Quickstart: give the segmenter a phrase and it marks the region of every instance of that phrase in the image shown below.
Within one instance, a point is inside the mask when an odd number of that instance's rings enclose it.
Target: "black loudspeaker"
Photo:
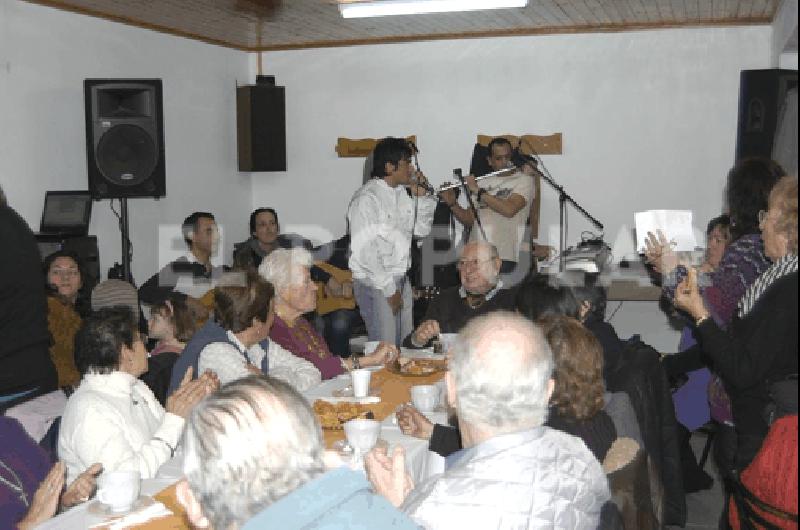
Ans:
[[[755,156],[771,158],[779,113],[788,91],[793,87],[797,87],[797,70],[766,69],[764,70],[742,70],[740,77],[740,83],[736,156],[737,161],[743,158]]]
[[[158,79],[120,79],[110,80],[86,79],[84,85],[89,189],[93,198],[161,197],[165,195],[165,163],[163,129],[162,81]]]
[[[287,171],[286,147],[285,106],[285,88],[274,85],[274,77],[259,76],[257,84],[237,87],[237,121],[238,165],[239,171]]]

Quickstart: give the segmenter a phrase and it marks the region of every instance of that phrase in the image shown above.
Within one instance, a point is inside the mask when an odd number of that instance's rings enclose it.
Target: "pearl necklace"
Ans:
[[[7,465],[0,459],[0,467],[10,473],[14,480],[14,484],[9,480],[0,474],[0,482],[8,487],[12,492],[18,496],[27,509],[30,505],[24,487],[23,483],[19,476]]]

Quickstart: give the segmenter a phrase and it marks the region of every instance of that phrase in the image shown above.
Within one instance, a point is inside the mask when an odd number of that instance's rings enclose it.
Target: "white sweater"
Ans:
[[[125,470],[139,470],[143,479],[155,477],[160,466],[172,457],[172,449],[177,446],[184,427],[184,419],[171,413],[167,413],[144,383],[126,372],[115,371],[109,374],[86,374],[74,394],[69,398],[61,423],[58,442],[58,456],[67,466],[67,484],[71,483],[82,471],[99,461],[103,466],[104,471]]]
[[[268,355],[268,375],[285,381],[301,392],[320,384],[321,380],[321,373],[312,363],[293,354],[271,340],[266,354],[258,342],[246,350],[251,363],[256,367],[260,367],[264,356]],[[246,349],[230,330],[227,337],[237,346],[223,342],[215,342],[204,347],[200,354],[198,362],[198,373],[203,374],[207,369],[215,372],[221,385],[251,374],[247,368],[247,360],[242,352]]]

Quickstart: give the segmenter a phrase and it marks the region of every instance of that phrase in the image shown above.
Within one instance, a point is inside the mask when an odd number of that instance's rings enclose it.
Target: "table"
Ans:
[[[365,405],[382,424],[380,437],[388,443],[391,449],[396,445],[400,445],[405,449],[407,468],[415,484],[433,475],[444,471],[444,459],[439,455],[428,450],[428,442],[404,435],[393,421],[396,408],[401,404],[410,401],[410,387],[417,385],[437,384],[443,379],[443,373],[439,372],[428,376],[412,377],[398,375],[384,369],[372,373],[371,390],[381,397],[381,401],[375,404]],[[341,389],[349,384],[349,376],[346,376],[325,381],[316,387],[303,394],[312,405],[314,400],[332,396],[333,392]],[[334,443],[345,438],[344,432],[339,430],[322,430],[326,448],[331,449]],[[435,423],[446,423],[447,417],[443,411],[426,415]]]
[[[382,401],[367,406],[382,423],[381,437],[392,447],[399,444],[404,447],[407,456],[406,461],[409,472],[416,483],[444,470],[444,459],[438,455],[429,451],[427,441],[405,436],[393,422],[393,413],[399,404],[410,401],[410,388],[415,385],[437,383],[444,377],[442,372],[422,377],[405,377],[382,369],[373,373],[371,388],[379,393]],[[131,528],[154,530],[186,530],[190,528],[183,509],[177,501],[174,484],[182,478],[182,457],[180,453],[161,467],[156,478],[142,480],[141,494],[152,496],[172,511],[174,515],[154,520]],[[57,516],[36,528],[47,530],[82,530],[101,522],[103,518],[88,513],[89,501]],[[304,394],[311,404],[316,399],[332,396],[332,391],[340,389],[349,384],[348,377],[340,377],[322,383]],[[344,431],[323,431],[326,448],[331,448],[333,443],[344,438]],[[446,420],[445,413],[433,413],[428,416],[432,421],[442,423]]]

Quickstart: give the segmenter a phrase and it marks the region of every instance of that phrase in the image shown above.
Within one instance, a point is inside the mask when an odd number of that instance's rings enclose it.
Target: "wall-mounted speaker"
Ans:
[[[740,75],[740,82],[736,156],[736,160],[754,156],[771,158],[780,111],[789,90],[797,87],[798,78],[796,70],[773,69],[764,69],[760,70],[743,70]]]
[[[237,123],[238,165],[239,171],[286,171],[287,167],[286,148],[285,91],[284,87],[275,86],[274,76],[258,76],[257,85],[237,86]]]
[[[158,79],[86,79],[84,85],[87,148],[88,186],[93,198],[161,197],[165,195],[165,163],[163,129],[162,81]]]

